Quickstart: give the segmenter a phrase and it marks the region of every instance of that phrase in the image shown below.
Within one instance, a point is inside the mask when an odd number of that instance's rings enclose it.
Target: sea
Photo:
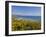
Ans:
[[[37,20],[41,21],[41,16],[20,16],[16,15],[16,18],[20,19],[19,18],[23,19],[32,20]]]

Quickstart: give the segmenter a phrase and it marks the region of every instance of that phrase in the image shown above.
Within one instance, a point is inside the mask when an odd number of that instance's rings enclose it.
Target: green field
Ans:
[[[12,31],[20,31],[31,30],[40,30],[41,28],[41,22],[39,21],[40,22],[29,20],[21,19],[19,20],[14,17],[13,19],[12,17]]]

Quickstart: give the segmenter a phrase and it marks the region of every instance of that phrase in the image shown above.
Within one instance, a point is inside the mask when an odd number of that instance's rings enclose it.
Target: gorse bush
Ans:
[[[41,29],[41,23],[36,21],[36,22],[31,20],[27,20],[21,19],[19,20],[15,18],[12,18],[12,31],[18,31],[29,30],[37,30]]]

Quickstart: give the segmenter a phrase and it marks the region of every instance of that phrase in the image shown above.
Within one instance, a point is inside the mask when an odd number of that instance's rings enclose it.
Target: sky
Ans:
[[[41,7],[37,7],[31,6],[12,6],[12,15],[16,15],[27,16],[41,16]]]

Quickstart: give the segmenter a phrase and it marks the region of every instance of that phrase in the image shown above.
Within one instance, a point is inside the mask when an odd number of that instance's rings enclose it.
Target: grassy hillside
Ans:
[[[14,17],[12,19],[12,31],[18,31],[29,30],[37,30],[41,29],[41,23],[36,21],[28,20],[21,19],[19,20]]]

